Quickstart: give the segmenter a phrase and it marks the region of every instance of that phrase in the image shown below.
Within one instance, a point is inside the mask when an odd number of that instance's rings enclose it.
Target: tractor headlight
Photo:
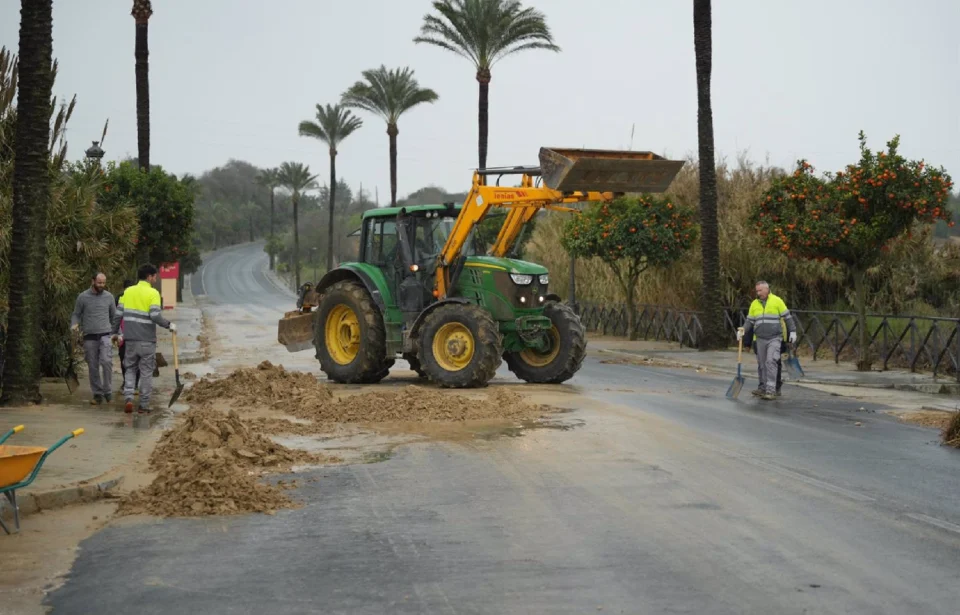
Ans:
[[[533,281],[533,275],[527,274],[517,274],[511,273],[510,276],[512,280],[515,284],[523,286],[530,285]]]
[[[547,274],[541,274],[538,279],[540,284],[546,287],[549,283],[549,275]]]

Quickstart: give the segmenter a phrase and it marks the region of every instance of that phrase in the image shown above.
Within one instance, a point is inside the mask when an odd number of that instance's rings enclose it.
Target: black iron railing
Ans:
[[[960,382],[960,319],[932,317],[869,314],[867,320],[871,356],[883,369],[906,368],[912,371],[930,370],[935,374],[953,374]],[[812,356],[813,360],[832,357],[834,361],[853,360],[858,356],[859,340],[857,316],[851,312],[792,310],[798,325],[798,346]],[[653,305],[637,305],[633,311],[633,329],[638,339],[674,342],[689,347],[696,347],[702,334],[700,318],[696,311]],[[611,303],[606,305],[584,302],[575,306],[588,331],[627,338],[629,329],[627,307]],[[737,328],[743,324],[747,309],[727,308],[725,312],[725,324],[732,340]]]

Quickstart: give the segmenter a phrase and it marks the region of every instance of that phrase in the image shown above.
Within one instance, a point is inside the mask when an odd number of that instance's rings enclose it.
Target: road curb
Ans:
[[[93,484],[81,485],[45,491],[35,492],[26,491],[17,495],[18,504],[21,517],[41,511],[55,509],[82,502],[91,502],[103,498],[119,486],[124,479],[123,474],[113,479]],[[12,518],[13,511],[11,505],[4,497],[0,502],[0,516]]]
[[[278,289],[281,292],[286,295],[294,297],[298,295],[288,288],[283,282],[283,281],[275,272],[271,271],[269,265],[264,265],[260,271],[266,279]]]
[[[874,384],[832,380],[822,380],[807,378],[801,378],[794,380],[784,380],[788,383],[800,385],[809,384],[885,390],[895,390],[933,395],[941,395],[948,396],[960,394],[960,384],[948,383],[920,383],[916,384],[904,383],[878,383]],[[669,367],[692,368],[701,371],[733,376],[737,373],[735,369],[719,369],[713,366],[680,361],[659,356],[607,349],[598,348],[596,352],[611,354],[635,359],[655,361]]]
[[[265,265],[261,270],[265,278],[281,292],[295,297],[297,295],[293,291],[286,287],[282,280],[276,275],[276,273],[270,270],[268,265]]]

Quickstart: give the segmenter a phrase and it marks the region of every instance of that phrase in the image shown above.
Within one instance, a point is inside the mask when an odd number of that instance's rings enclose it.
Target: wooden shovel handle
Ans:
[[[738,364],[741,363],[742,350],[743,346],[742,341],[742,336],[738,341]]]
[[[172,340],[174,363],[175,371],[179,370],[178,356],[177,343],[177,336],[176,332],[172,332]]]

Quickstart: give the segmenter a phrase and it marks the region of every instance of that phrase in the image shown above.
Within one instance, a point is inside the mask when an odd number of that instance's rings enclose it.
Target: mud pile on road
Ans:
[[[550,411],[549,407],[528,403],[519,393],[498,388],[485,393],[466,395],[420,386],[412,385],[399,389],[384,387],[369,393],[354,394],[339,391],[320,382],[311,374],[287,370],[266,361],[254,368],[240,368],[222,378],[205,376],[184,393],[184,399],[195,408],[211,408],[216,403],[239,409],[265,407],[311,422],[297,424],[273,418],[259,417],[246,422],[257,432],[275,434],[288,433],[304,435],[320,433],[340,423],[455,422],[483,420],[527,420],[534,419]],[[201,433],[199,437],[210,438]]]
[[[121,500],[117,515],[146,514],[161,516],[195,516],[237,514],[251,512],[270,513],[279,509],[292,508],[297,505],[277,487],[260,482],[258,475],[238,465],[232,455],[224,454],[223,449],[206,449],[196,457],[188,457],[164,464],[153,482],[145,488],[133,492]]]
[[[293,465],[320,461],[317,457],[307,452],[288,448],[261,434],[255,425],[251,425],[232,410],[225,414],[217,410],[201,406],[189,410],[182,415],[182,422],[174,428],[165,432],[150,458],[151,464],[156,470],[173,461],[186,458],[198,458],[205,449],[220,449],[224,457],[233,459],[239,466],[256,467],[287,470]]]
[[[306,373],[286,370],[282,365],[274,365],[268,361],[264,361],[254,368],[241,368],[222,378],[204,376],[184,393],[184,400],[196,406],[221,401],[229,401],[240,407],[263,405],[279,410],[288,411],[294,407],[324,403],[333,397],[329,387],[319,383],[314,375]]]
[[[279,488],[259,482],[265,470],[285,471],[295,464],[333,460],[285,447],[258,433],[232,410],[228,414],[203,406],[185,412],[179,425],[164,434],[150,458],[150,464],[157,472],[157,478],[148,486],[130,494],[121,501],[118,513],[122,515],[143,513],[164,516],[195,516],[252,512],[269,512],[295,505]]]
[[[494,389],[482,399],[411,385],[398,390],[386,390],[354,395],[343,395],[324,404],[312,405],[300,405],[290,413],[298,417],[324,423],[352,423],[421,422],[458,422],[474,420],[505,419],[517,420],[534,419],[550,411],[547,407],[527,402],[517,393],[501,389]]]
[[[957,448],[960,448],[960,412],[955,413],[950,421],[942,431],[942,440],[943,444]]]

